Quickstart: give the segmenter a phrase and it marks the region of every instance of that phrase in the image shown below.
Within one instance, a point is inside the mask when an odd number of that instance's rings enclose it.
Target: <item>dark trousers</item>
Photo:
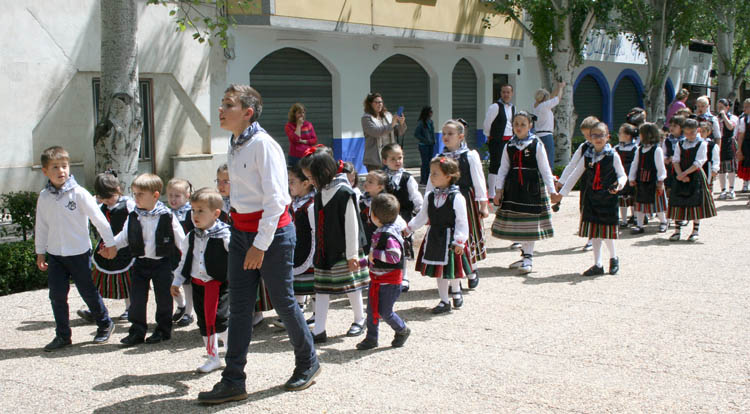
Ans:
[[[219,292],[219,300],[216,315],[215,325],[216,333],[220,333],[226,331],[228,326],[229,304],[228,284],[225,282],[220,285]],[[194,308],[196,315],[196,321],[202,336],[207,336],[206,326],[207,324],[205,317],[204,306],[204,294],[205,290],[204,286],[192,282],[192,291]]]
[[[489,156],[490,160],[488,174],[497,174],[501,164],[502,155],[504,147],[506,143],[502,137],[494,137],[488,140]]]
[[[137,258],[131,271],[131,302],[128,321],[132,323],[128,334],[143,338],[146,334],[148,329],[147,322],[147,307],[149,287],[149,280],[153,284],[156,306],[155,318],[157,325],[156,329],[160,331],[165,338],[171,337],[173,303],[173,299],[170,293],[170,289],[173,277],[169,258],[154,259],[142,258]]]
[[[384,321],[389,325],[397,332],[402,331],[405,327],[405,323],[393,310],[394,305],[401,293],[401,285],[382,284],[380,287],[378,303],[378,311],[380,316],[380,320]],[[367,338],[373,339],[377,341],[378,337],[378,325],[373,324],[373,311],[371,301],[368,301],[367,314]]]
[[[261,269],[243,270],[243,264],[247,251],[253,244],[256,233],[245,232],[232,228],[228,266],[230,314],[226,358],[226,367],[222,373],[223,381],[240,388],[245,389],[247,353],[252,334],[252,322],[259,282],[262,277],[268,291],[272,304],[285,326],[291,343],[294,349],[296,370],[307,369],[316,363],[317,359],[310,330],[307,326],[304,316],[295,299],[293,289],[293,258],[296,241],[295,227],[291,224],[277,230],[271,244],[264,254]]]
[[[554,153],[555,151],[554,138],[552,134],[546,134],[538,136],[538,137],[543,144],[546,152],[550,169],[552,169],[554,165]]]
[[[71,331],[69,321],[68,295],[70,287],[70,280],[72,279],[81,297],[87,305],[100,328],[108,327],[111,321],[103,301],[92,280],[90,251],[79,255],[69,256],[60,256],[47,254],[49,295],[56,324],[56,335],[66,340],[71,338]]]
[[[420,180],[420,184],[426,185],[429,179],[430,169],[429,165],[431,160],[433,156],[433,151],[434,145],[428,145],[419,143],[418,146],[420,154],[421,159]]]

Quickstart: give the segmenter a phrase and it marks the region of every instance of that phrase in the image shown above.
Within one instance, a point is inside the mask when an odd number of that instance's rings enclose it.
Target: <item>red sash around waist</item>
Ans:
[[[263,210],[249,213],[238,213],[233,208],[230,212],[234,227],[240,231],[256,233],[258,229],[259,222],[263,214]],[[281,228],[291,223],[291,219],[288,213],[288,207],[287,205],[280,217],[276,229]]]

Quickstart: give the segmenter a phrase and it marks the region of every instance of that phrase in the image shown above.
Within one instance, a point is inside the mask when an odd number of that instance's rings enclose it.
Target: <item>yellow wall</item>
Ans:
[[[478,0],[275,0],[275,15],[280,16],[302,18],[360,24],[393,27],[410,29],[504,38],[520,39],[522,35],[519,27],[512,23],[504,23],[504,17],[491,12],[491,6],[480,4]],[[484,29],[482,21],[484,17],[489,17],[492,25],[491,29]]]

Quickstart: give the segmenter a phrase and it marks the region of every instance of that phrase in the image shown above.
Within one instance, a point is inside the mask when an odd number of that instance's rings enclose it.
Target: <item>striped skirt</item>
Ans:
[[[263,280],[263,278],[260,278],[256,299],[255,312],[263,312],[273,310],[273,307],[271,301],[270,296]]]
[[[497,213],[491,229],[492,235],[497,238],[513,241],[530,241],[541,240],[553,237],[554,233],[551,221],[551,214],[548,197],[544,191],[541,200],[543,208],[541,214],[522,213],[506,210],[501,208]]]
[[[737,172],[737,169],[738,163],[736,158],[733,159],[725,161],[721,161],[720,164],[719,174],[733,173]]]
[[[302,273],[294,276],[293,286],[294,294],[297,295],[311,295],[315,293],[314,282],[314,276],[315,272],[313,267],[310,267],[309,269]]]
[[[367,259],[362,250],[359,251],[359,270],[354,272],[350,271],[346,260],[342,260],[333,265],[331,269],[321,269],[316,267],[314,271],[314,289],[316,293],[329,294],[343,294],[367,288],[370,280]]]
[[[469,236],[467,242],[470,262],[473,264],[486,258],[485,236],[483,226],[483,222],[479,214],[479,203],[475,199],[474,189],[470,188],[468,194],[465,198],[467,203],[467,211],[469,227]]]
[[[94,265],[92,272],[92,277],[94,284],[102,298],[113,299],[126,299],[130,297],[131,277],[130,268],[121,272],[112,274],[103,272]]]
[[[579,236],[589,239],[597,238],[602,239],[618,239],[619,225],[617,224],[602,224],[581,220],[579,227]]]
[[[640,203],[636,201],[633,203],[634,211],[649,214],[663,212],[667,211],[667,207],[668,205],[666,191],[663,191],[661,195],[657,193],[655,196],[655,203]]]
[[[711,192],[709,191],[705,176],[702,172],[700,174],[703,193],[703,198],[701,206],[692,206],[680,207],[670,206],[668,212],[668,218],[678,221],[700,220],[713,217],[717,215],[717,213]]]
[[[468,245],[464,247],[463,254],[456,254],[452,249],[448,256],[448,260],[445,265],[427,264],[422,261],[425,245],[424,240],[418,253],[415,270],[428,277],[447,279],[457,279],[464,278],[471,274],[476,270],[476,266],[470,261],[469,256],[470,253]]]

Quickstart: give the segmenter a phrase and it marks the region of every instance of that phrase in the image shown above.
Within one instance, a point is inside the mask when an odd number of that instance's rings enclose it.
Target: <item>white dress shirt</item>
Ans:
[[[559,193],[564,196],[568,195],[582,175],[586,168],[586,161],[585,157],[581,157],[575,167],[568,180]],[[626,184],[628,178],[622,164],[619,154],[615,151],[613,155],[613,164],[617,177],[617,191],[620,191]]]
[[[512,129],[513,103],[506,103],[499,101],[492,104],[488,107],[483,125],[485,135],[489,137],[492,124],[499,113],[500,102],[502,102],[506,118],[506,123],[503,134],[505,136],[513,136],[513,131]],[[501,138],[500,136],[495,138]]]
[[[534,124],[536,133],[539,134],[542,132],[548,133],[552,133],[554,128],[554,116],[552,110],[559,102],[559,97],[555,95],[555,97],[542,102],[535,106],[534,107],[532,113],[537,116],[537,120]]]
[[[207,273],[205,264],[206,260],[213,260],[213,258],[204,258],[205,252],[210,237],[203,238],[194,236],[193,257],[190,273],[191,277],[199,279],[204,282],[208,282],[214,279]],[[174,271],[173,286],[180,286],[184,283],[186,279],[182,274],[187,255],[182,253],[178,267]],[[189,245],[189,237],[186,235],[183,240],[180,247],[180,252],[187,252]],[[227,232],[226,236],[222,238],[225,250],[229,250],[230,234]]]
[[[481,202],[488,200],[486,183],[483,168],[479,154],[476,150],[470,150],[467,154],[472,181],[472,185],[475,193],[475,201]],[[432,191],[435,187],[429,179],[425,189],[425,193]]]
[[[566,166],[558,180],[560,184],[564,185],[578,164],[579,160],[582,158],[583,154],[584,142],[578,147],[571,158],[569,163]]]
[[[453,208],[455,212],[454,245],[464,246],[468,239],[469,231],[468,219],[465,198],[459,193],[454,195]],[[429,223],[428,209],[426,205],[408,224],[406,228],[408,232],[412,233]],[[436,196],[434,199],[434,206],[438,208],[442,207],[447,200],[447,196]],[[425,196],[425,200],[429,200],[429,196],[433,192],[426,192]],[[427,239],[430,230],[429,227],[424,237]]]
[[[536,159],[539,173],[549,194],[557,194],[554,185],[554,177],[548,163],[545,147],[541,141],[542,140],[536,139]],[[502,159],[500,168],[498,170],[496,184],[496,190],[503,190],[504,188],[505,180],[511,166],[511,162],[508,155],[508,146],[513,144],[508,144],[503,149]],[[522,144],[521,150],[530,145],[533,140],[528,140]]]
[[[667,175],[667,171],[664,164],[664,153],[660,145],[656,147],[654,156],[657,173],[657,181],[662,181],[666,179]],[[651,150],[652,145],[645,145],[640,147],[636,152],[628,173],[628,177],[629,181],[635,181],[638,173],[640,155]]]
[[[702,168],[703,164],[707,161],[707,144],[701,138],[697,137],[694,141],[685,140],[682,145],[688,149],[699,146],[695,159],[693,163],[697,168]],[[681,159],[680,157],[681,151],[680,145],[676,145],[675,150],[672,161],[674,166],[675,165],[679,164]]]
[[[85,253],[92,248],[89,232],[89,219],[93,223],[107,246],[114,246],[115,242],[109,222],[99,208],[94,197],[83,187],[76,185],[74,188],[62,194],[58,197],[52,194],[46,189],[42,190],[37,201],[35,228],[35,249],[37,254],[43,254],[48,253],[59,256],[72,256]]]
[[[138,258],[159,259],[163,256],[157,256],[155,243],[156,231],[160,216],[139,216],[138,217],[142,230],[142,235],[144,243],[144,254]],[[185,238],[185,233],[176,215],[172,214],[172,227],[175,245],[181,251],[181,247],[182,243]],[[115,238],[115,244],[119,250],[128,246],[128,227],[130,215],[124,225],[122,230]]]
[[[288,190],[288,180],[286,163],[284,154],[278,143],[267,133],[260,131],[238,149],[233,151],[230,143],[228,154],[228,166],[231,183],[230,192],[231,207],[237,212],[243,214],[263,211],[253,244],[258,250],[266,251],[272,242],[281,216],[291,199]]]

